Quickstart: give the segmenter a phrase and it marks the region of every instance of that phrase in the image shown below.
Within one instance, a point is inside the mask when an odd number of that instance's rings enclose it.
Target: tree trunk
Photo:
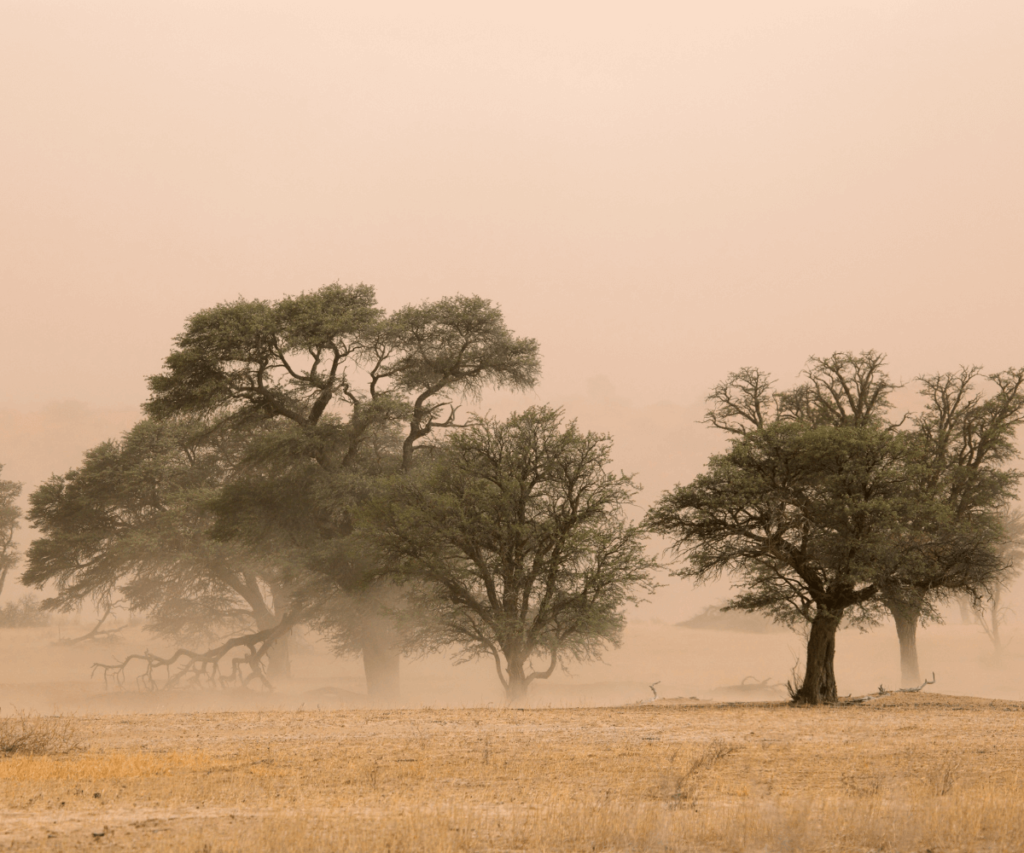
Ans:
[[[271,682],[291,679],[290,645],[291,629],[275,641],[268,650],[267,655],[268,668],[267,675]]]
[[[961,623],[965,625],[974,624],[976,621],[976,617],[972,609],[970,597],[962,595],[957,597],[961,618]]]
[[[994,655],[996,662],[1001,661],[1005,646],[1001,638],[1001,587],[997,585],[992,592],[988,604],[988,619],[980,615],[978,619],[982,624],[994,646]]]
[[[842,616],[842,610],[834,611],[819,607],[812,624],[807,649],[805,679],[794,695],[794,701],[801,704],[815,705],[835,703],[839,700],[834,670],[835,638]]]
[[[918,604],[896,603],[889,602],[886,606],[893,616],[896,626],[900,647],[901,669],[901,687],[917,687],[921,682],[916,641],[916,633],[919,622],[921,609]]]
[[[1001,658],[1004,646],[1001,637],[1000,628],[1001,612],[1001,589],[997,586],[992,595],[991,610],[992,639],[995,649],[995,655],[998,661]]]
[[[267,669],[267,677],[272,682],[290,679],[291,675],[290,658],[290,645],[291,629],[273,642],[266,652]],[[273,613],[269,609],[259,610],[254,609],[254,618],[258,630],[263,631],[276,627],[281,621],[281,617]]]
[[[529,681],[525,671],[525,661],[514,659],[507,659],[506,670],[507,675],[506,698],[508,704],[516,704],[525,702],[529,685]]]
[[[365,616],[363,620],[362,633],[362,653],[368,694],[372,700],[383,702],[397,702],[400,697],[399,667],[401,654],[397,644],[397,637],[393,628],[385,618],[377,616]]]

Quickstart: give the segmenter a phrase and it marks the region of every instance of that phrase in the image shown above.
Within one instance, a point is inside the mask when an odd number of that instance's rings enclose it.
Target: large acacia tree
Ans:
[[[305,566],[341,591],[361,590],[365,606],[342,611],[364,621],[347,635],[360,639],[369,682],[395,683],[398,651],[380,608],[373,608],[374,586],[364,582],[369,568],[344,545],[353,530],[352,514],[373,478],[386,470],[409,471],[414,465],[418,449],[446,428],[457,425],[460,400],[490,387],[529,388],[540,375],[536,341],[515,336],[506,326],[500,309],[481,297],[457,296],[406,307],[388,314],[377,306],[372,287],[334,285],[307,294],[270,301],[242,299],[199,312],[190,317],[161,373],[149,379],[152,395],[145,409],[155,421],[185,416],[206,418],[223,431],[271,425],[275,429],[254,447],[213,505],[218,516],[214,534],[223,541],[236,539],[258,548],[263,538],[292,541],[303,555]],[[295,601],[305,614],[323,598],[316,594]],[[389,669],[377,679],[370,666]]]
[[[625,520],[624,509],[639,489],[630,477],[609,471],[611,440],[605,435],[581,432],[573,421],[564,425],[561,412],[540,406],[503,420],[477,419],[465,430],[452,435],[417,473],[386,480],[360,512],[362,539],[381,554],[388,575],[408,583],[422,606],[413,627],[420,648],[457,647],[457,659],[491,656],[509,701],[522,700],[533,680],[548,678],[560,662],[597,658],[608,643],[617,644],[624,624],[624,605],[654,587],[651,574],[656,564],[643,553],[643,530]],[[539,669],[532,669],[531,661],[540,658]]]
[[[945,493],[930,483],[933,461],[919,435],[887,419],[893,385],[884,371],[884,357],[870,351],[859,355],[840,353],[810,360],[803,385],[777,393],[769,377],[754,368],[741,371],[713,389],[707,421],[733,435],[728,451],[710,458],[706,471],[689,484],[667,492],[647,514],[648,527],[669,537],[688,562],[677,570],[678,575],[705,582],[728,572],[740,590],[730,606],[769,614],[788,624],[809,623],[804,680],[795,687],[795,699],[812,705],[837,700],[834,664],[836,633],[843,618],[854,622],[875,620],[885,599],[942,596],[958,591],[981,592],[999,572],[997,514],[982,507],[958,515]]]

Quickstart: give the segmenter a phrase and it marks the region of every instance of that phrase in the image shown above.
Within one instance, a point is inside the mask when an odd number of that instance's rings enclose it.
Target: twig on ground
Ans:
[[[920,692],[927,686],[935,683],[936,678],[934,671],[932,674],[931,680],[926,679],[922,684],[917,687],[907,688],[903,688],[896,690],[886,690],[884,686],[880,685],[878,693],[879,696],[895,693],[913,693]]]

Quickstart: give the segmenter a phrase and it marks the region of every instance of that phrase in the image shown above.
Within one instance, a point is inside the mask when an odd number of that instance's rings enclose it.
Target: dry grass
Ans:
[[[80,748],[80,740],[74,719],[67,715],[57,715],[45,716],[21,712],[9,717],[0,717],[0,759],[18,755],[35,756],[65,754]]]
[[[782,705],[727,706],[663,704],[603,709],[513,709],[164,714],[82,718],[90,749],[64,756],[15,756],[0,762],[0,848],[64,850],[250,851],[703,850],[872,850],[995,851],[1024,850],[1024,705],[923,696],[894,696],[863,706],[803,710]]]

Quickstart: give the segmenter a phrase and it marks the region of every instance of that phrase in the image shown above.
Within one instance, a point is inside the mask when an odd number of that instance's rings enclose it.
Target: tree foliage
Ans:
[[[152,397],[146,408],[156,419],[184,413],[233,414],[239,418],[284,419],[302,427],[315,427],[332,406],[340,411],[321,437],[328,446],[310,444],[317,462],[330,469],[354,464],[360,447],[374,426],[401,424],[404,428],[403,452],[406,466],[416,443],[437,428],[454,424],[457,397],[476,394],[486,386],[525,388],[533,386],[540,371],[536,341],[516,337],[506,328],[500,310],[481,297],[453,297],[403,308],[388,316],[376,306],[372,287],[330,285],[315,292],[272,302],[240,300],[192,315],[167,360],[165,372],[150,379]]]
[[[1014,439],[1016,429],[1024,420],[1024,370],[1007,370],[985,376],[980,367],[966,367],[956,371],[919,377],[918,385],[925,406],[909,419],[925,459],[923,488],[945,503],[950,513],[958,520],[969,519],[981,513],[1005,514],[1007,503],[1015,493],[1020,474],[1007,466],[1018,455]],[[886,590],[885,603],[895,619],[901,648],[902,679],[904,686],[915,686],[921,681],[916,648],[916,632],[919,621],[938,618],[936,604],[943,596],[910,585]],[[985,589],[986,598],[1003,585],[997,576]]]
[[[31,544],[23,583],[39,588],[53,582],[57,593],[43,603],[45,609],[69,611],[90,600],[105,609],[117,601],[149,616],[148,628],[170,639],[213,638],[227,632],[268,628],[280,621],[280,609],[287,604],[287,580],[282,571],[280,554],[259,554],[236,543],[215,542],[209,535],[215,518],[208,504],[227,480],[243,451],[244,442],[239,435],[211,435],[208,424],[200,420],[175,419],[159,423],[143,420],[118,441],[108,441],[87,452],[82,465],[64,475],[52,477],[32,494],[29,518],[41,535]]]

